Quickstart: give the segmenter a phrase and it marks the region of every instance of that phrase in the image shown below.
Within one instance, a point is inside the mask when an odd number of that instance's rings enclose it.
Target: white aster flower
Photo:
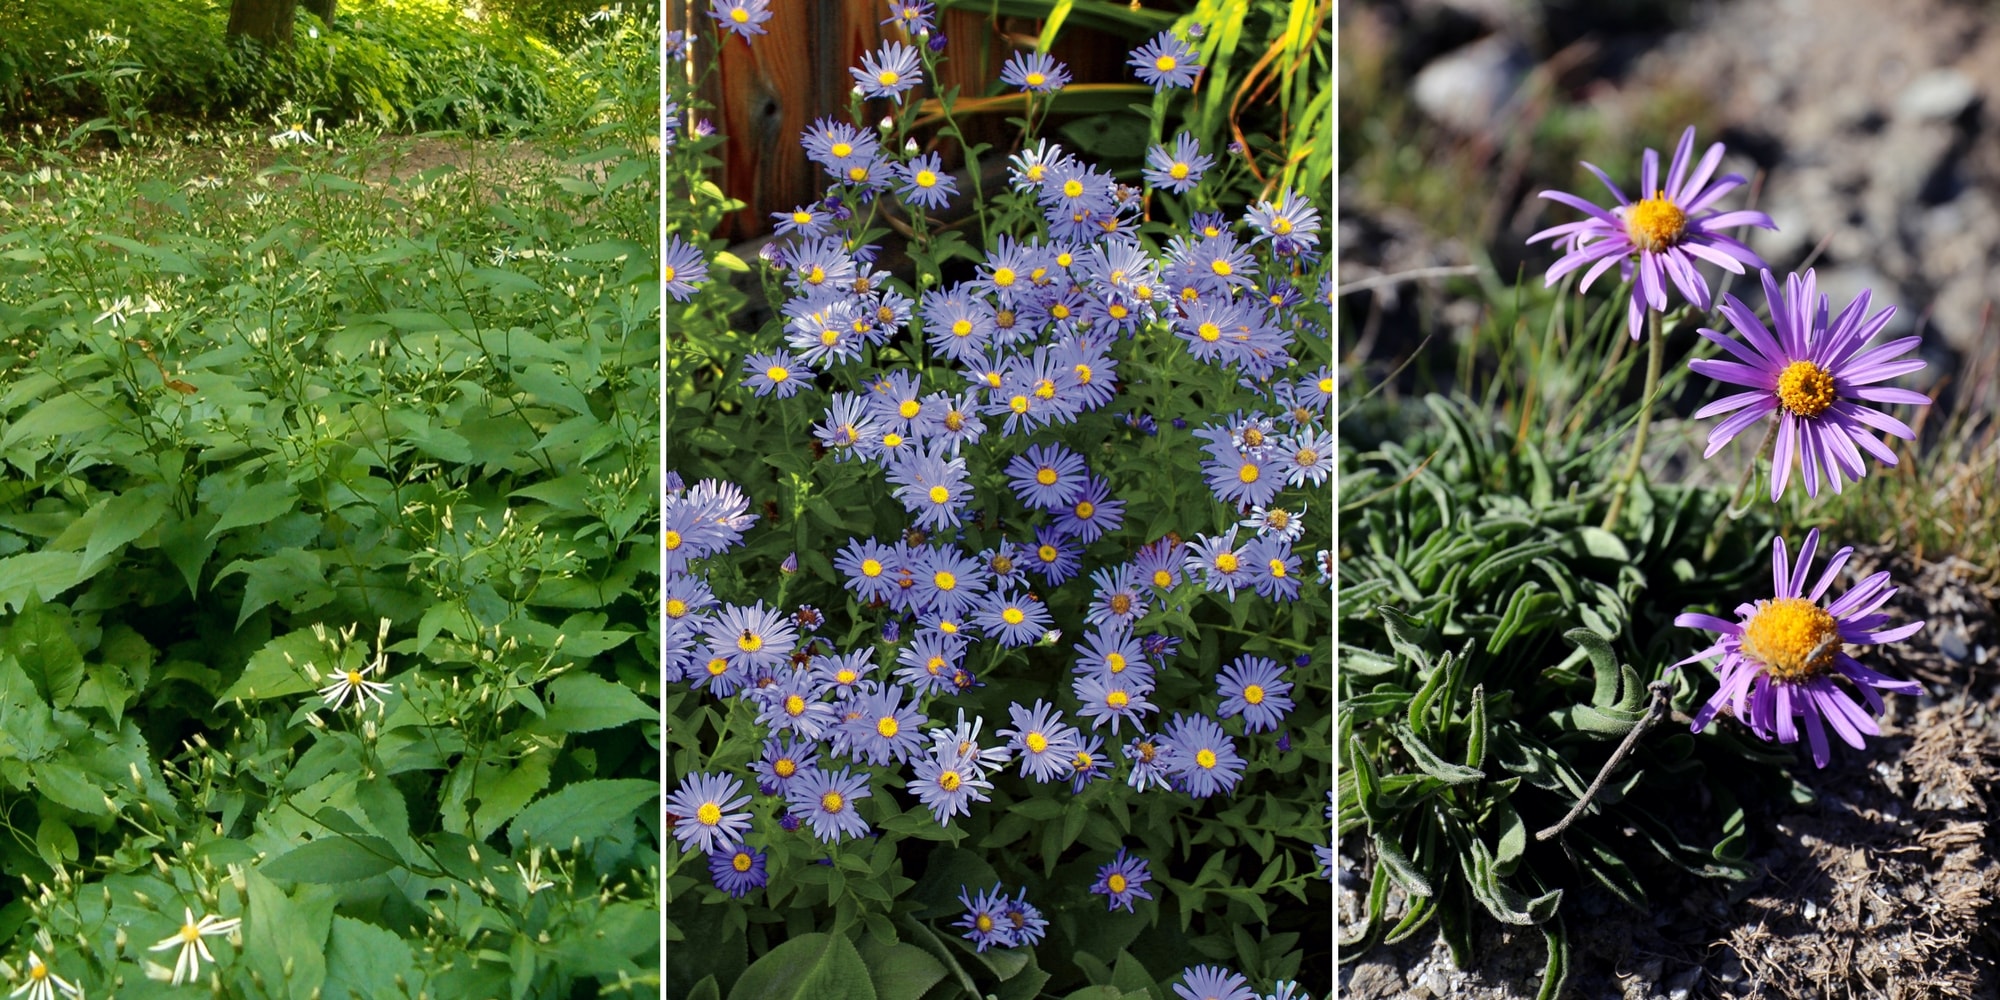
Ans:
[[[55,993],[58,989],[66,996],[80,999],[83,993],[78,987],[56,975],[34,952],[29,952],[27,979],[9,994],[10,999],[25,995],[31,1000],[54,1000]]]
[[[318,692],[326,702],[328,708],[337,711],[351,694],[354,698],[357,715],[365,712],[368,699],[373,698],[378,706],[385,704],[382,694],[393,689],[388,683],[366,680],[368,674],[381,674],[386,668],[386,653],[381,649],[382,637],[378,637],[375,656],[367,665],[357,670],[338,671],[333,682]],[[382,624],[385,633],[388,624],[386,620]]]
[[[1297,512],[1278,507],[1253,506],[1248,517],[1238,522],[1240,526],[1255,529],[1259,536],[1275,535],[1289,541],[1296,541],[1302,534],[1305,527],[1304,516],[1309,505],[1302,504]]]
[[[201,938],[224,935],[238,928],[241,921],[237,918],[222,919],[212,914],[205,914],[198,922],[193,916],[191,909],[184,908],[184,924],[178,932],[151,947],[149,951],[157,952],[176,947],[180,947],[173,973],[172,984],[177,985],[195,980],[198,975],[200,960],[206,960],[212,964],[216,961]]]
[[[275,147],[282,147],[301,143],[308,144],[316,144],[316,140],[306,129],[304,123],[294,122],[289,129],[271,137],[270,142]]]

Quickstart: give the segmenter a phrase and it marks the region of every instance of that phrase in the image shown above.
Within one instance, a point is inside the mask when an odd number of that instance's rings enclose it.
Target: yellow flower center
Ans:
[[[37,960],[32,963],[29,974],[32,980],[39,981],[45,980],[49,974],[46,965]]]
[[[939,571],[934,574],[933,582],[937,589],[947,591],[955,589],[956,582],[954,574],[948,571]],[[935,498],[935,490],[943,487],[934,488],[933,498]]]
[[[1239,567],[1238,557],[1232,552],[1223,552],[1214,557],[1214,569],[1226,573],[1236,572]]]
[[[1076,755],[1073,761],[1073,768],[1078,771],[1086,771],[1092,768],[1093,764],[1093,759],[1087,751],[1079,751]]]
[[[1245,463],[1239,468],[1238,475],[1239,481],[1247,484],[1257,481],[1260,476],[1260,469],[1253,463]]]
[[[1216,324],[1209,322],[1202,322],[1197,329],[1197,334],[1203,341],[1212,343],[1220,340],[1221,332]]]
[[[663,265],[663,278],[665,282],[670,283],[676,280],[677,274],[676,268],[671,265]]]
[[[1287,572],[1285,564],[1281,559],[1274,558],[1269,560],[1268,565],[1269,572],[1272,577],[1282,579],[1287,576]]]
[[[876,728],[879,735],[885,738],[893,738],[898,734],[900,726],[894,717],[883,717],[878,722]]]
[[[1258,447],[1262,445],[1264,441],[1264,434],[1257,428],[1251,427],[1245,429],[1242,435],[1245,445],[1249,447]]]
[[[1055,259],[1058,266],[1062,268],[1067,269],[1074,263],[1074,256],[1071,252],[1063,251],[1058,253]]]
[[[1130,697],[1128,693],[1122,690],[1113,690],[1106,695],[1106,706],[1116,709],[1124,707],[1129,704]]]
[[[782,366],[774,365],[766,369],[765,375],[772,382],[782,382],[788,379],[790,376],[788,369]]]
[[[956,771],[943,771],[938,778],[939,787],[948,792],[955,791],[959,788],[962,782],[961,776]]]
[[[916,185],[922,188],[930,188],[936,186],[938,179],[936,173],[929,170],[919,170],[915,177],[915,181]]]
[[[1122,592],[1112,595],[1109,601],[1109,606],[1112,612],[1117,615],[1126,615],[1131,611],[1132,599],[1130,595]]]
[[[820,799],[823,811],[836,814],[844,808],[844,798],[838,791],[826,791]]]
[[[1010,287],[1016,280],[1017,276],[1015,271],[1009,268],[1001,267],[993,271],[992,280],[993,284],[1000,287]]]
[[[883,439],[883,444],[887,447],[893,448],[898,447],[904,442],[903,436],[894,432],[889,432],[884,434]]]
[[[826,328],[821,331],[819,338],[823,346],[832,347],[838,343],[839,337],[839,332],[830,328]]]
[[[806,704],[802,696],[797,694],[792,694],[785,699],[784,709],[788,715],[795,716],[803,714]]]
[[[990,915],[983,913],[979,913],[975,919],[977,929],[981,932],[990,932],[994,927],[994,922]]]
[[[1033,389],[1033,394],[1038,398],[1046,400],[1052,398],[1055,393],[1055,385],[1050,379],[1041,379],[1036,382]]]
[[[853,148],[850,144],[843,142],[837,142],[831,148],[831,152],[835,158],[844,158],[848,156],[853,152]]]
[[[1075,516],[1081,519],[1086,519],[1092,517],[1094,513],[1094,505],[1090,502],[1086,500],[1077,502],[1074,509]]]
[[[1811,361],[1799,360],[1791,363],[1780,373],[1776,389],[1781,406],[1795,415],[1808,418],[1818,417],[1831,407],[1836,397],[1836,383],[1833,375]]]
[[[1318,390],[1323,393],[1331,394],[1333,390],[1333,380],[1330,375],[1329,377],[1321,378],[1318,383]]]
[[[1058,320],[1066,320],[1071,314],[1071,310],[1067,305],[1060,302],[1051,307],[1050,313],[1052,317]]]
[[[1053,468],[1043,467],[1036,472],[1035,478],[1037,483],[1044,486],[1050,486],[1056,483],[1058,476],[1057,472]]]
[[[1264,689],[1260,685],[1250,684],[1243,689],[1242,697],[1247,704],[1256,705],[1261,704],[1265,697]]]
[[[1170,168],[1168,172],[1170,177],[1177,180],[1186,179],[1190,172],[1188,164],[1176,162]]]
[[[1050,545],[1040,545],[1037,550],[1037,555],[1040,560],[1044,562],[1053,562],[1057,560],[1059,554],[1056,548]]]
[[[1129,884],[1127,879],[1124,875],[1114,872],[1107,877],[1107,888],[1113,893],[1123,893]]]
[[[736,23],[741,24],[747,23],[750,16],[748,10],[742,7],[736,7],[731,9],[730,14],[731,19]]]
[[[861,569],[864,575],[870,577],[878,577],[883,571],[883,565],[877,560],[871,558],[865,560],[861,565]]]
[[[1172,55],[1161,55],[1155,59],[1155,66],[1158,71],[1163,73],[1172,71],[1177,67],[1177,61]]]
[[[1233,267],[1227,260],[1217,259],[1211,263],[1211,268],[1212,272],[1219,276],[1230,276],[1233,272]]]
[[[906,400],[899,404],[898,410],[899,416],[905,419],[914,418],[920,411],[921,404],[915,400]]]
[[[997,554],[990,560],[990,565],[994,572],[1001,574],[1011,573],[1013,569],[1013,563],[1011,557],[1003,554]]]
[[[740,650],[746,653],[754,653],[760,650],[763,644],[762,637],[753,632],[747,630],[737,638],[737,644]]]
[[[850,180],[857,183],[867,180],[869,173],[868,169],[864,166],[858,165],[849,169],[848,173]]]
[[[951,410],[945,416],[943,422],[947,429],[951,431],[958,431],[963,428],[965,419],[964,414],[956,410]]]
[[[813,221],[813,217],[811,213],[806,211],[795,211],[792,215],[792,221],[797,225],[808,225]]]
[[[1126,318],[1129,314],[1129,309],[1118,302],[1113,302],[1107,308],[1108,314],[1114,319],[1121,319]]]
[[[1213,769],[1217,763],[1217,758],[1214,752],[1206,747],[1196,752],[1195,759],[1197,765],[1205,769]]]
[[[1172,575],[1170,571],[1165,569],[1158,569],[1153,575],[1153,581],[1154,585],[1163,588],[1172,586]]]
[[[946,661],[940,656],[933,656],[927,661],[926,666],[927,672],[933,676],[938,675],[947,665]]]
[[[1080,197],[1083,192],[1084,188],[1080,181],[1072,179],[1064,183],[1062,190],[1065,196],[1072,198]]]
[[[814,265],[805,276],[808,283],[817,284],[823,283],[826,279],[826,273],[822,267]]]
[[[1108,670],[1113,673],[1120,673],[1128,666],[1128,659],[1116,651],[1107,654],[1105,662]]]
[[[842,685],[852,685],[858,678],[858,674],[850,669],[844,668],[836,672],[835,678],[836,682]]]
[[[1029,407],[1028,396],[1018,394],[1011,397],[1008,404],[1011,411],[1015,413],[1025,413]]]
[[[666,603],[665,611],[667,616],[673,618],[681,618],[689,611],[686,602],[678,598],[669,598]]]
[[[738,872],[746,872],[752,867],[753,859],[749,853],[740,851],[733,856],[731,863],[732,868]]]
[[[1025,618],[1025,614],[1019,608],[1010,606],[1003,610],[1001,617],[1007,624],[1014,625],[1021,624]]]
[[[1046,82],[1046,78],[1045,74],[1038,72],[1028,72],[1024,77],[1026,84],[1030,86],[1041,86]]]
[[[359,671],[350,670],[345,672],[345,680],[350,687],[358,687],[362,685],[362,676]]]
[[[1048,740],[1043,734],[1035,732],[1027,734],[1024,741],[1026,746],[1031,752],[1038,753],[1044,752],[1048,746]]]
[[[666,548],[670,550],[679,548],[682,544],[682,535],[678,532],[669,528],[664,535]]]
[[[722,812],[718,805],[712,802],[708,802],[700,805],[696,811],[696,820],[703,825],[708,826],[718,825],[722,817]]]
[[[198,926],[194,924],[184,924],[178,935],[184,943],[192,944],[198,942],[201,935]]]
[[[1271,223],[1271,228],[1274,233],[1278,235],[1287,235],[1294,230],[1294,224],[1287,218],[1282,216],[1276,216]]]
[[[717,657],[709,661],[706,668],[709,673],[713,676],[719,676],[725,672],[727,668],[727,662],[725,658]]]
[[[773,771],[779,778],[790,778],[797,772],[797,764],[790,758],[781,758],[773,764]]]
[[[1042,181],[1046,175],[1046,166],[1042,164],[1035,164],[1029,167],[1025,175],[1029,180],[1038,183]]]
[[[900,75],[893,70],[888,69],[884,69],[877,74],[878,82],[883,86],[892,86],[900,80]]]
[[[1686,230],[1687,216],[1683,209],[1670,202],[1662,189],[1652,198],[1642,200],[1627,209],[1626,220],[1627,233],[1636,248],[1645,251],[1660,251],[1673,246],[1682,238]]]
[[[1830,669],[1841,646],[1835,617],[1805,598],[1778,598],[1760,603],[1758,609],[1744,626],[1741,641],[1743,652],[1765,665],[1768,674],[1781,681],[1803,681]]]

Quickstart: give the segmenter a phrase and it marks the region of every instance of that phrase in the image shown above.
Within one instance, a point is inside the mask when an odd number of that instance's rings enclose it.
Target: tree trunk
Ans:
[[[305,9],[318,16],[322,23],[330,27],[334,20],[337,0],[301,0]]]
[[[230,37],[243,36],[251,38],[268,48],[290,45],[298,0],[233,0],[226,31]]]

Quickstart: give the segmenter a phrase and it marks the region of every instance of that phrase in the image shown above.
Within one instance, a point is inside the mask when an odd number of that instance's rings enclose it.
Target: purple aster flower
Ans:
[[[1107,909],[1125,908],[1129,913],[1133,911],[1136,899],[1153,900],[1153,896],[1142,886],[1151,879],[1148,862],[1144,858],[1128,857],[1126,849],[1121,847],[1111,862],[1099,868],[1097,880],[1090,891],[1107,897]]]
[[[1273,992],[1261,998],[1261,1000],[1312,1000],[1310,994],[1304,992],[1297,982],[1292,980],[1279,980],[1274,983]]]
[[[1029,600],[1024,596],[993,595],[987,603],[975,613],[973,619],[980,628],[993,637],[1004,647],[1018,647],[1030,645],[1039,640],[1053,622],[1052,617],[1040,602]]]
[[[1245,764],[1234,748],[1233,742],[1220,725],[1208,717],[1199,715],[1187,718],[1177,714],[1164,730],[1163,739],[1167,754],[1167,769],[1192,796],[1202,799],[1218,792],[1230,792],[1239,779]]]
[[[1877,430],[1912,441],[1916,433],[1904,423],[1861,403],[1929,404],[1929,397],[1915,391],[1876,384],[1926,367],[1920,359],[1891,360],[1918,347],[1921,338],[1911,335],[1865,351],[1866,344],[1886,326],[1894,311],[1892,307],[1864,319],[1871,295],[1866,290],[1829,322],[1829,298],[1816,295],[1816,275],[1810,270],[1803,276],[1791,275],[1782,294],[1769,270],[1760,273],[1776,330],[1775,337],[1738,298],[1726,294],[1721,311],[1751,344],[1749,349],[1720,332],[1704,328],[1699,332],[1740,360],[1696,359],[1689,362],[1694,371],[1750,390],[1727,396],[1697,410],[1696,419],[1738,410],[1711,430],[1704,457],[1712,456],[1737,434],[1775,412],[1777,416],[1771,497],[1780,499],[1797,456],[1809,496],[1816,496],[1822,477],[1838,495],[1845,479],[1859,482],[1866,474],[1862,450],[1891,467],[1898,465],[1895,453],[1876,438]]]
[[[987,584],[987,573],[981,561],[965,554],[953,546],[924,551],[913,568],[920,604],[942,616],[957,618],[978,604]]]
[[[1132,566],[1143,581],[1163,590],[1170,590],[1179,584],[1182,578],[1181,571],[1185,556],[1185,545],[1176,538],[1166,537],[1154,541],[1141,548],[1135,555]]]
[[[717,888],[736,898],[741,898],[753,890],[766,884],[766,854],[761,851],[755,851],[744,845],[711,853],[709,859],[712,880]]]
[[[1009,712],[1014,728],[997,732],[997,736],[1012,737],[1007,747],[1019,757],[1022,777],[1032,777],[1043,783],[1065,776],[1073,754],[1082,746],[1077,730],[1061,721],[1061,713],[1038,698],[1032,709],[1023,708],[1018,702],[1010,703]]]
[[[1278,451],[1277,463],[1286,483],[1292,486],[1302,486],[1309,482],[1316,486],[1323,484],[1333,473],[1333,440],[1331,431],[1325,428],[1313,428],[1278,439],[1276,446]]]
[[[1926,624],[1921,621],[1886,629],[1890,617],[1880,610],[1896,593],[1886,571],[1873,574],[1847,593],[1822,607],[1821,602],[1854,549],[1845,546],[1835,553],[1809,593],[1805,590],[1818,542],[1818,530],[1811,531],[1793,564],[1781,537],[1773,541],[1774,598],[1737,605],[1738,622],[1690,611],[1675,618],[1675,625],[1721,633],[1719,641],[1672,666],[1721,657],[1716,669],[1721,686],[1691,722],[1697,733],[1724,710],[1750,728],[1760,739],[1796,743],[1802,717],[1815,766],[1825,767],[1830,757],[1822,719],[1852,748],[1863,748],[1863,735],[1881,735],[1874,717],[1885,709],[1879,690],[1918,696],[1923,690],[1915,681],[1898,681],[1861,665],[1843,647],[1897,642],[1914,634]],[[1844,678],[1868,705],[1865,711],[1835,678]]]
[[[861,602],[887,601],[895,587],[895,577],[893,571],[894,550],[871,537],[864,541],[852,537],[834,561],[835,568],[847,577],[847,586]]]
[[[837,843],[846,836],[859,837],[869,834],[869,823],[858,815],[856,801],[873,795],[866,775],[850,775],[848,768],[835,773],[816,770],[802,775],[786,792],[790,813],[811,827],[816,838],[825,843]]]
[[[1549,228],[1530,236],[1528,243],[1550,238],[1567,243],[1569,250],[1549,271],[1545,284],[1552,287],[1566,274],[1589,265],[1578,289],[1583,290],[1615,263],[1624,277],[1633,273],[1633,255],[1637,255],[1636,279],[1628,303],[1628,327],[1631,337],[1639,340],[1645,308],[1664,312],[1668,307],[1666,288],[1670,281],[1690,303],[1705,311],[1711,307],[1710,290],[1694,264],[1703,259],[1741,275],[1745,265],[1762,269],[1766,264],[1745,245],[1719,231],[1747,225],[1775,230],[1769,215],[1756,211],[1717,212],[1712,206],[1724,195],[1746,181],[1735,173],[1708,183],[1723,156],[1724,145],[1715,142],[1697,164],[1691,164],[1695,130],[1691,125],[1683,134],[1663,187],[1660,183],[1658,153],[1648,147],[1642,156],[1641,201],[1631,202],[1603,171],[1588,163],[1582,164],[1612,192],[1619,206],[1610,212],[1565,191],[1543,191],[1539,195],[1585,212],[1590,218]]]
[[[1122,524],[1123,501],[1108,498],[1109,484],[1102,478],[1091,476],[1086,481],[1073,500],[1058,516],[1057,525],[1059,529],[1073,536],[1081,543],[1087,544]]]
[[[888,41],[876,52],[863,56],[861,67],[848,70],[865,96],[876,98],[890,98],[900,103],[903,93],[924,82],[918,52],[910,46],[898,41]]]
[[[1122,722],[1130,722],[1135,729],[1143,728],[1144,716],[1158,710],[1146,697],[1149,692],[1134,671],[1130,677],[1107,677],[1097,674],[1084,674],[1073,678],[1073,693],[1083,706],[1078,713],[1080,717],[1090,719],[1094,730],[1109,722],[1115,737]]]
[[[923,302],[924,325],[928,333],[928,340],[937,353],[956,363],[976,362],[982,352],[986,350],[994,328],[992,311],[986,304],[956,290],[949,292],[939,290],[926,293]]]
[[[960,513],[970,496],[970,485],[966,480],[966,467],[964,458],[946,458],[939,450],[926,450],[923,454],[910,455],[890,463],[888,479],[897,486],[895,494],[907,511],[916,514],[918,527],[934,530],[957,526],[960,522]]]
[[[1199,143],[1192,134],[1184,131],[1177,134],[1172,150],[1165,146],[1153,146],[1148,153],[1144,181],[1156,188],[1165,188],[1178,195],[1194,189],[1199,183],[1205,171],[1213,165],[1213,158],[1201,153]]]
[[[1254,288],[1257,271],[1255,260],[1244,247],[1238,244],[1234,233],[1226,232],[1216,237],[1192,241],[1177,235],[1170,242],[1170,254],[1190,266],[1198,286],[1205,282],[1204,292],[1210,290],[1225,292],[1231,287]]]
[[[911,753],[919,751],[922,745],[921,726],[926,720],[921,713],[902,704],[903,688],[896,686],[851,701],[847,712],[851,715],[858,707],[859,716],[842,721],[842,726],[857,761],[880,765],[906,760]]]
[[[1196,61],[1196,51],[1169,31],[1162,31],[1155,38],[1132,52],[1128,63],[1136,68],[1139,79],[1159,91],[1171,88],[1192,88],[1201,67]]]
[[[1108,342],[1093,341],[1085,337],[1066,336],[1052,347],[1051,363],[1069,372],[1075,384],[1074,392],[1080,409],[1091,410],[1109,403],[1117,391],[1117,361],[1108,354]]]
[[[707,282],[709,275],[705,258],[699,249],[675,235],[670,235],[665,243],[662,272],[662,278],[667,294],[682,302],[688,301],[699,286]]]
[[[1203,471],[1212,494],[1222,502],[1238,506],[1268,505],[1283,487],[1282,469],[1276,460],[1237,450],[1226,446],[1208,449],[1209,458],[1203,462]]]
[[[1143,792],[1150,787],[1169,787],[1168,757],[1165,748],[1159,737],[1142,734],[1134,738],[1124,749],[1125,757],[1131,765],[1131,770],[1127,777],[1127,784],[1136,791]]]
[[[759,759],[751,763],[752,770],[758,777],[761,785],[771,789],[767,794],[779,794],[789,787],[791,781],[803,773],[817,770],[818,743],[810,739],[802,740],[795,736],[787,735],[782,737],[774,736],[766,739]]]
[[[913,425],[913,431],[927,439],[940,443],[952,455],[957,456],[963,446],[975,443],[984,435],[985,423],[979,418],[976,397],[970,392],[954,396],[944,391],[925,396],[919,418]]]
[[[1027,903],[1025,899],[1026,890],[1022,889],[1017,899],[1001,901],[1001,916],[1009,928],[1014,944],[1031,946],[1039,942],[1044,936],[1047,922],[1033,905]]]
[[[709,14],[720,26],[743,37],[746,41],[755,35],[761,35],[766,33],[762,25],[773,16],[768,9],[768,0],[711,0]]]
[[[947,36],[941,33],[933,33],[926,44],[927,48],[934,53],[941,53],[946,47],[948,43]]]
[[[888,7],[891,16],[878,23],[885,25],[898,24],[912,37],[934,30],[933,6],[930,0],[889,0]]]
[[[1077,500],[1090,479],[1084,458],[1060,444],[1033,445],[1010,461],[1006,469],[1010,481],[1023,503],[1032,509],[1056,511],[1066,508]]]
[[[1068,536],[1058,529],[1037,527],[1036,532],[1036,544],[1028,548],[1030,565],[1041,573],[1045,581],[1052,587],[1059,586],[1078,572],[1081,564],[1080,547]]]
[[[753,670],[775,667],[784,662],[796,645],[796,630],[778,610],[765,608],[761,600],[753,607],[727,605],[710,621],[704,633],[713,655],[724,657],[733,668]]]
[[[749,795],[738,796],[742,784],[734,775],[701,773],[688,777],[677,791],[666,800],[666,811],[674,816],[674,834],[685,848],[694,848],[708,854],[738,845],[750,826],[750,813],[739,809],[750,801]]]
[[[1251,582],[1259,596],[1272,600],[1296,601],[1300,593],[1299,560],[1292,551],[1290,542],[1281,536],[1263,536],[1254,539],[1241,550],[1242,561],[1249,569]]]
[[[1057,216],[1088,215],[1111,212],[1114,208],[1113,193],[1115,182],[1112,177],[1078,161],[1065,159],[1062,163],[1052,165],[1040,187],[1039,199],[1053,222]],[[1086,232],[1083,236],[1087,240],[1092,235]]]
[[[998,239],[994,248],[979,268],[980,278],[966,284],[967,289],[990,291],[1007,301],[1034,282],[1034,276],[1039,268],[1045,275],[1046,265],[1042,260],[1043,255],[1038,247],[1022,244],[1003,233]]]
[[[996,883],[992,890],[984,891],[973,897],[967,897],[967,887],[962,886],[959,898],[967,912],[953,926],[967,929],[965,938],[975,943],[977,951],[983,952],[989,946],[1010,947],[1015,944],[1012,927],[1004,918],[1007,902],[1002,884]]]
[[[1237,587],[1251,584],[1252,575],[1242,560],[1242,553],[1235,546],[1236,526],[1232,525],[1224,535],[1211,538],[1200,534],[1190,548],[1183,566],[1188,573],[1202,572],[1204,585],[1211,592],[1226,590],[1233,601]]]
[[[1076,161],[1065,152],[1060,146],[1045,139],[1037,139],[1009,159],[1012,183],[1016,190],[1027,191],[1039,191],[1052,170],[1074,165]]]
[[[1045,53],[1029,53],[1016,51],[1003,66],[1000,79],[1004,83],[1030,92],[1048,94],[1060,89],[1070,82],[1069,73],[1061,63]]]
[[[1108,775],[1110,759],[1102,753],[1102,738],[1093,734],[1079,732],[1081,745],[1071,757],[1069,776],[1071,780],[1073,795],[1081,795],[1085,786]]]
[[[1149,611],[1149,599],[1144,591],[1145,579],[1135,564],[1128,563],[1098,570],[1091,575],[1094,593],[1085,621],[1091,624],[1122,626],[1128,628]]]
[[[1250,989],[1246,978],[1221,967],[1199,966],[1183,969],[1184,984],[1174,984],[1174,991],[1184,1000],[1257,1000],[1256,994]]]
[[[970,803],[974,801],[989,801],[988,796],[980,793],[980,789],[991,790],[991,783],[987,782],[973,759],[959,754],[941,755],[935,753],[918,758],[913,767],[913,776],[905,786],[929,809],[940,826],[947,826],[952,815],[970,816]]]
[[[1155,672],[1144,658],[1144,647],[1125,626],[1105,623],[1094,628],[1084,636],[1085,641],[1072,647],[1080,656],[1073,668],[1079,674],[1096,676],[1108,681],[1122,680],[1150,689]]]
[[[1218,711],[1218,717],[1227,718],[1240,714],[1244,716],[1246,733],[1275,730],[1278,724],[1295,705],[1287,696],[1293,685],[1282,680],[1283,669],[1276,661],[1246,654],[1224,669],[1218,677],[1218,693],[1225,698]]]
[[[1259,234],[1253,242],[1271,241],[1274,252],[1281,256],[1293,256],[1317,246],[1321,221],[1317,210],[1311,203],[1287,189],[1276,204],[1262,200],[1248,212],[1247,219]]]
[[[776,221],[775,234],[781,236],[797,233],[807,237],[819,237],[827,234],[830,221],[830,213],[816,210],[809,206],[799,206],[789,212],[771,212],[771,217]]]
[[[1246,516],[1237,522],[1239,526],[1253,529],[1262,537],[1277,537],[1294,542],[1302,536],[1305,526],[1304,516],[1310,505],[1302,503],[1297,512],[1281,507],[1253,506]]]
[[[879,154],[880,142],[874,135],[848,123],[822,117],[814,122],[801,137],[801,142],[811,160],[820,164],[837,180],[844,179],[846,170],[850,166],[871,161]],[[830,211],[844,203],[829,206],[822,204]]]
[[[896,174],[905,186],[899,192],[906,202],[935,210],[943,208],[957,191],[954,178],[946,172],[938,153],[932,151],[897,167]]]
[[[953,690],[952,677],[962,658],[967,641],[941,631],[927,630],[919,633],[913,643],[899,652],[898,663],[902,665],[895,674],[897,681],[911,685],[916,696],[932,693],[944,693]]]
[[[752,388],[759,397],[775,394],[779,398],[786,398],[802,390],[809,383],[811,374],[798,359],[786,351],[773,354],[752,354],[744,362],[743,368],[747,376],[743,384]]]
[[[860,693],[863,685],[875,683],[866,678],[875,668],[871,651],[863,649],[840,655],[821,658],[814,663],[811,676],[837,701],[846,701]]]
[[[756,721],[774,734],[794,731],[809,739],[818,739],[832,726],[838,713],[832,706],[818,700],[817,686],[808,672],[797,672],[767,687],[759,688],[751,692],[761,707]]]

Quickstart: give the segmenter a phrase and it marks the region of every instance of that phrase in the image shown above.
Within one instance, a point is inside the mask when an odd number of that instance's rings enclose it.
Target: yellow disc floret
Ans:
[[[1642,200],[1626,209],[1626,228],[1629,237],[1636,248],[1646,251],[1660,251],[1676,245],[1686,233],[1687,213],[1666,197],[1662,189],[1652,198]]]
[[[1776,390],[1780,404],[1788,411],[1800,417],[1812,418],[1820,416],[1834,403],[1836,395],[1836,383],[1833,375],[1813,362],[1800,359],[1788,365],[1779,375]]]
[[[722,812],[718,805],[712,802],[701,803],[696,812],[696,820],[704,826],[714,826],[719,824],[722,818]]]
[[[1802,681],[1829,670],[1841,646],[1836,619],[1812,601],[1802,598],[1778,598],[1763,602],[1744,626],[1740,644],[1743,652],[1764,665],[1771,676],[1782,681]]]

